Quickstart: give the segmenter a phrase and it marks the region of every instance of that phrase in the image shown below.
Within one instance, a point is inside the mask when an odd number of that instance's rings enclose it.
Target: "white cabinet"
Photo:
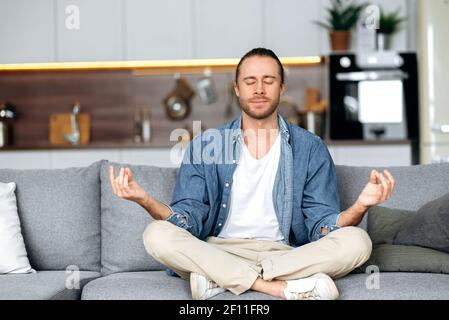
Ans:
[[[46,151],[0,151],[0,169],[6,169],[4,168],[13,169],[50,169],[51,165],[50,152]]]
[[[122,0],[55,0],[57,16],[57,61],[96,61],[119,60],[123,59],[123,36]]]
[[[54,0],[41,0],[37,1],[21,0],[16,0],[12,1],[2,0],[0,3],[0,41],[1,45],[0,54],[0,63],[48,62],[55,61],[55,19],[53,7]]]
[[[49,151],[50,155],[51,163],[51,167],[54,169],[58,168],[79,167],[83,167],[88,166],[94,162],[101,160],[120,161],[120,154],[118,150],[112,149],[98,149],[96,150],[55,150]]]
[[[233,58],[240,57],[245,53],[255,47],[263,46],[265,42],[264,39],[264,20],[263,15],[264,1],[256,0],[229,0],[225,1],[221,0],[195,0],[193,6],[194,10],[195,58]]]
[[[162,167],[179,167],[182,160],[183,153],[176,152],[176,150],[167,148],[162,148],[160,149],[121,149],[120,152],[121,156],[120,158],[122,163],[137,165],[150,165]]]
[[[265,20],[266,46],[275,51],[278,56],[312,56],[321,55],[320,38],[321,28],[314,22],[321,19],[322,13],[320,9],[320,1],[314,0],[285,0],[281,1],[275,0],[266,0],[265,5]]]
[[[401,144],[399,145],[332,145],[328,147],[330,153],[336,165],[359,166],[379,167],[400,166],[410,166],[412,163],[411,150],[411,146],[406,144]]]
[[[126,44],[126,60],[174,59],[189,59],[193,58],[192,12],[192,0],[168,0],[160,1],[154,0],[150,1],[146,0],[127,0],[125,4]]]

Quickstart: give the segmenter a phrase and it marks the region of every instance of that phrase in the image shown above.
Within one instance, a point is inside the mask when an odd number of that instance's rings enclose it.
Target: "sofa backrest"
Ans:
[[[387,169],[391,172],[395,179],[395,188],[392,197],[387,201],[379,205],[386,207],[410,210],[416,210],[426,203],[437,198],[449,192],[449,163],[412,166],[403,167],[374,168],[379,171]],[[353,204],[369,180],[370,173],[373,168],[366,167],[338,166],[336,167],[339,184],[341,209],[345,210]],[[367,214],[359,227],[366,228]]]
[[[106,275],[111,273],[133,271],[164,270],[165,267],[152,258],[146,251],[143,242],[143,233],[145,229],[153,220],[149,213],[139,205],[130,201],[124,200],[113,194],[109,178],[109,165],[114,165],[116,177],[121,167],[130,167],[135,180],[153,197],[168,204],[171,199],[178,172],[178,168],[165,168],[150,166],[131,165],[122,163],[104,162],[101,168],[101,228],[102,240],[101,251],[102,273]]]
[[[0,169],[0,182],[15,182],[17,186],[16,192],[17,202],[22,231],[31,266],[37,270],[64,270],[71,265],[75,265],[82,271],[100,271],[100,184],[99,174],[101,162],[96,162],[88,167],[46,170],[45,169],[31,170]]]

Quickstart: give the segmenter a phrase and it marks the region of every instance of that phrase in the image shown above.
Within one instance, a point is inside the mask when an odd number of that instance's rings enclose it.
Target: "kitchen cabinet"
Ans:
[[[193,0],[194,31],[195,39],[194,38],[195,58],[235,58],[240,57],[245,53],[255,47],[264,46],[264,1],[256,0],[247,0],[243,1],[237,0]]]
[[[264,18],[265,22],[266,46],[275,51],[278,56],[314,56],[321,55],[321,50],[320,35],[322,32],[321,28],[313,22],[321,19],[322,12],[320,10],[320,1],[314,0],[286,0],[282,1],[270,0],[265,0],[265,13]]]
[[[49,151],[51,160],[51,165],[52,169],[55,169],[71,167],[83,167],[88,166],[94,162],[105,159],[107,160],[120,162],[120,154],[118,150],[112,149],[98,149],[96,150],[53,150]]]
[[[0,63],[50,62],[55,61],[55,17],[53,7],[54,0],[41,0],[37,1],[21,0],[8,1],[4,0],[0,2],[0,41],[1,45],[0,56]]]
[[[98,61],[119,60],[123,60],[123,21],[122,12],[123,0],[59,0],[55,1],[57,16],[57,52],[56,56],[58,61]]]
[[[50,152],[48,151],[0,151],[0,169],[6,169],[4,168],[13,169],[51,169],[51,165]]]
[[[126,36],[126,51],[125,55],[127,60],[175,59],[190,59],[194,57],[193,53],[192,12],[192,0],[166,0],[162,1],[154,0],[151,1],[145,0],[124,1],[125,10]]]
[[[40,169],[51,169],[73,167],[83,167],[103,159],[125,164],[140,165],[150,165],[162,167],[179,167],[184,155],[184,149],[160,148],[95,148],[97,149],[51,150],[41,150],[25,151],[19,150],[9,151],[0,151],[0,168],[29,169],[39,168]],[[388,166],[408,166],[412,164],[411,155],[411,148],[410,144],[391,144],[385,145],[381,144],[371,145],[351,145],[331,144],[327,146],[336,166],[337,165],[381,167]]]
[[[407,144],[399,144],[397,145],[332,145],[328,146],[329,151],[336,165],[359,166],[379,167],[400,166],[410,166],[412,163],[412,154],[411,145]]]

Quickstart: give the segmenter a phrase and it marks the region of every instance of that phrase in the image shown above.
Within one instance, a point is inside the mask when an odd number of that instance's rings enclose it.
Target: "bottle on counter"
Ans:
[[[142,141],[142,110],[139,108],[135,108],[134,110],[133,129],[133,142],[136,143],[141,143]]]
[[[149,143],[151,140],[151,135],[152,131],[151,124],[151,119],[150,112],[149,108],[142,108],[142,123],[141,127],[142,131],[141,137],[142,135],[142,142],[145,143]]]

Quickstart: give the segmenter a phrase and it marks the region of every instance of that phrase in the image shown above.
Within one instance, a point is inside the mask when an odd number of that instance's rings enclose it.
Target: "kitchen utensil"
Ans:
[[[213,79],[212,79],[210,70],[206,69],[204,73],[204,77],[200,79],[197,83],[197,90],[201,100],[203,104],[207,105],[211,104],[217,100],[217,95],[216,90]]]
[[[91,122],[89,114],[80,112],[79,104],[75,104],[71,113],[57,113],[50,116],[49,124],[50,128],[49,133],[49,140],[52,145],[66,145],[79,144],[84,145],[90,143],[90,130]]]
[[[191,109],[190,102],[195,93],[194,91],[188,83],[186,79],[182,78],[179,76],[175,76],[176,82],[175,88],[166,96],[164,100],[164,104],[166,109],[166,113],[169,118],[175,120],[181,120],[186,118],[190,113]]]
[[[12,119],[15,118],[15,106],[10,103],[5,103],[4,105],[0,105],[0,147],[5,147],[13,144],[13,128]]]

